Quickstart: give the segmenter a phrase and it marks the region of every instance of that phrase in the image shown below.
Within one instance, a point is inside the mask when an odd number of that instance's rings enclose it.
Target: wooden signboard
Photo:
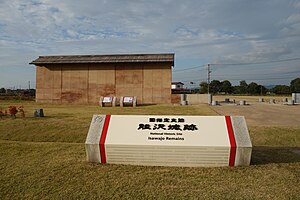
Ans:
[[[119,164],[145,165],[160,166],[188,166],[192,167],[203,166],[231,166],[250,165],[252,146],[244,117],[216,116],[162,116],[102,115],[94,115],[90,127],[86,141],[87,161],[92,162]]]

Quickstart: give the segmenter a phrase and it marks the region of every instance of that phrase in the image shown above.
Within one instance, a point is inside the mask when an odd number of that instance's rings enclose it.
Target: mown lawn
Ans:
[[[235,198],[248,199],[299,199],[300,179],[300,155],[296,153],[300,150],[300,127],[296,125],[292,127],[259,127],[253,126],[249,127],[251,139],[254,146],[251,166],[247,167],[189,168],[167,167],[151,167],[137,166],[92,164],[85,161],[85,152],[84,143],[92,115],[96,113],[113,114],[204,115],[218,115],[206,105],[184,107],[167,105],[157,106],[146,106],[134,108],[101,108],[95,105],[60,105],[38,104],[31,102],[14,102],[0,101],[0,107],[4,108],[10,105],[24,105],[26,113],[26,119],[19,118],[15,120],[8,118],[0,120],[0,199],[7,199],[138,199],[213,199],[231,199]],[[32,117],[34,108],[44,108],[46,118],[36,119]]]

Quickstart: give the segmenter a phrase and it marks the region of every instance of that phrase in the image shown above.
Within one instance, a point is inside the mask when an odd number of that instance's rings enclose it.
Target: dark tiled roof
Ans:
[[[172,82],[172,85],[176,85],[174,84],[178,85],[177,84],[185,85],[181,82]]]
[[[41,64],[61,64],[82,63],[118,63],[123,62],[121,63],[130,62],[171,62],[173,66],[174,64],[174,54],[119,54],[115,55],[73,55],[51,56],[39,56],[39,58],[31,62],[30,64],[40,65]]]

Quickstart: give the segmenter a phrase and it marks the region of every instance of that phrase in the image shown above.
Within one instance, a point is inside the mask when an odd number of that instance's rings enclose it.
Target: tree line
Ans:
[[[240,84],[236,86],[232,86],[231,82],[228,80],[221,81],[217,80],[213,80],[209,85],[209,89],[210,93],[215,94],[223,93],[226,94],[238,94],[263,95],[268,93],[272,93],[282,95],[293,93],[300,93],[300,78],[296,78],[290,82],[290,85],[277,85],[275,86],[271,89],[267,89],[265,86],[252,82],[248,84],[245,80],[240,81]],[[208,93],[208,86],[207,82],[201,82],[200,84],[200,88],[193,91],[196,93],[200,92],[201,93]]]

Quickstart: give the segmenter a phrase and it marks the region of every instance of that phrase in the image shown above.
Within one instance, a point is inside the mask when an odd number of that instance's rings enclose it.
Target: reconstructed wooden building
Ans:
[[[59,103],[98,103],[100,96],[115,96],[119,98],[122,96],[137,96],[137,100],[139,104],[171,103],[171,92],[172,66],[174,66],[174,54],[129,54],[125,55],[89,55],[55,56],[41,56],[30,63],[36,65],[36,102]]]

